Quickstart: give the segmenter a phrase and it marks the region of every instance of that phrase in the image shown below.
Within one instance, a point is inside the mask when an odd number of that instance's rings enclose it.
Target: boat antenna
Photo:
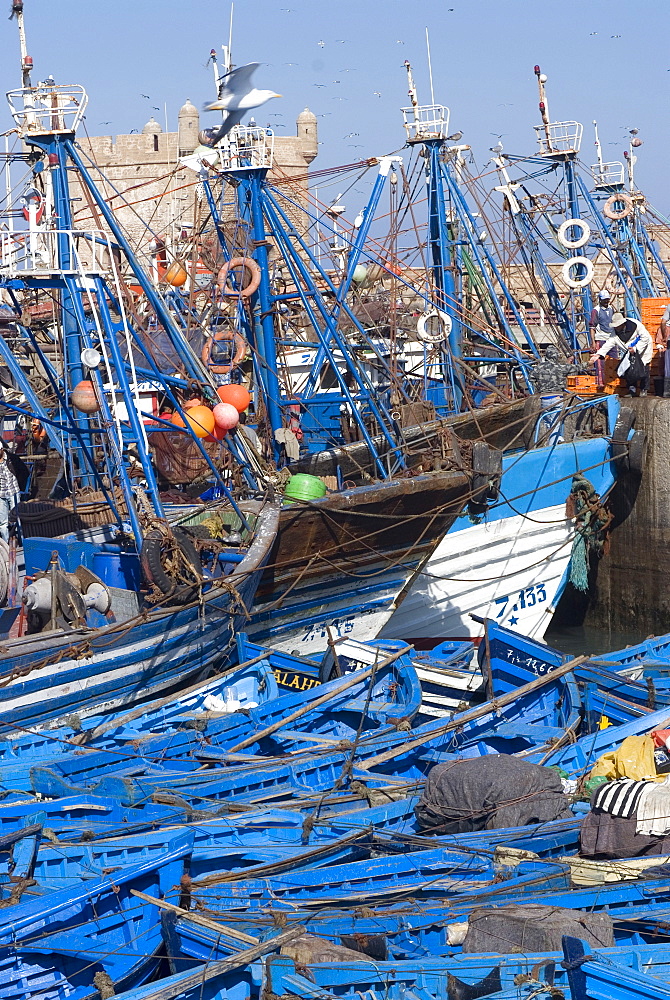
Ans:
[[[418,100],[416,87],[413,78],[410,61],[405,60],[404,64],[406,68],[408,80],[408,92],[414,113],[415,121],[419,122],[418,107]]]
[[[427,26],[425,30],[426,38],[427,60],[428,64],[430,88],[431,94],[431,104],[435,106],[432,66],[430,45],[429,36],[429,30]]]
[[[233,27],[234,3],[231,1],[230,11],[228,45],[222,45],[223,56],[224,76],[232,71],[232,47]]]
[[[552,143],[548,105],[546,94],[546,89],[547,75],[542,73],[539,65],[534,65],[534,71],[538,81],[539,97],[539,108],[549,149],[552,149]]]
[[[21,59],[22,83],[22,88],[31,88],[31,71],[33,67],[33,59],[28,55],[26,39],[24,17],[24,5],[23,0],[12,0],[12,5],[10,19],[16,18],[19,34]]]
[[[602,176],[604,172],[604,166],[602,154],[602,148],[598,131],[597,121],[593,120],[594,131],[595,135],[595,145],[597,154],[598,168],[598,173]]]

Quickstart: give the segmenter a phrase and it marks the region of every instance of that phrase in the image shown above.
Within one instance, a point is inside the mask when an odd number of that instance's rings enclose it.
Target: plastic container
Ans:
[[[139,592],[141,581],[140,558],[136,553],[124,552],[99,551],[94,554],[92,560],[92,570],[106,586]]]
[[[320,478],[307,474],[300,473],[291,476],[288,481],[285,491],[285,498],[289,500],[313,501],[325,496],[327,489],[325,484]]]

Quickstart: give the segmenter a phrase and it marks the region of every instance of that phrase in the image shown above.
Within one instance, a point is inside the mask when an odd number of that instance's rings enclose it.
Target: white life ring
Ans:
[[[581,248],[589,241],[591,234],[590,226],[583,220],[575,218],[571,218],[564,221],[560,226],[557,233],[557,240],[564,248],[571,249]],[[572,227],[576,227],[580,230],[580,234],[576,239],[572,240],[568,238],[567,233]]]
[[[452,329],[452,318],[444,312],[437,309],[431,309],[422,313],[417,322],[417,335],[419,340],[426,343],[436,344],[440,343],[449,337]],[[440,321],[442,328],[437,334],[429,332],[427,327],[428,321],[435,318]]]
[[[633,210],[634,206],[632,199],[626,194],[622,192],[617,194],[610,196],[605,203],[603,207],[603,213],[605,217],[611,220],[617,220],[628,217]],[[616,211],[613,206],[617,203],[624,203],[624,208]]]
[[[577,289],[587,286],[592,281],[594,274],[594,267],[592,262],[587,258],[583,256],[575,256],[566,261],[562,266],[562,277],[566,284],[571,288]],[[571,268],[582,264],[586,270],[585,275],[581,278],[577,279],[571,277]]]

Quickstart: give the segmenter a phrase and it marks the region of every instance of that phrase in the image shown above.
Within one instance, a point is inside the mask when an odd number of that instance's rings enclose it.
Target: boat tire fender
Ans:
[[[186,533],[176,529],[173,534],[175,542],[187,564],[193,568],[193,585],[180,585],[168,573],[163,562],[166,549],[166,540],[164,534],[158,530],[149,531],[143,541],[140,556],[141,567],[146,580],[157,587],[160,592],[169,597],[170,603],[184,604],[194,599],[198,592],[197,580],[202,576],[202,566],[200,558],[193,541]]]
[[[228,296],[239,296],[243,298],[248,298],[258,290],[261,279],[261,270],[257,262],[252,257],[236,257],[225,263],[217,273],[216,284],[220,289],[222,294]],[[228,273],[232,270],[240,267],[244,267],[249,278],[247,284],[240,289],[234,289],[227,284]]]
[[[617,418],[612,436],[612,460],[616,462],[619,468],[624,471],[628,466],[628,440],[630,432],[633,427],[635,419],[635,412],[631,407],[621,406]]]
[[[628,443],[628,470],[632,473],[639,475],[643,473],[646,462],[648,443],[648,439],[645,430],[636,430]]]
[[[564,262],[561,270],[563,279],[570,288],[577,289],[584,287],[590,284],[594,275],[594,265],[589,259],[583,256],[575,256]],[[575,278],[571,277],[571,269],[577,265],[581,265],[585,267],[586,272],[582,278]]]
[[[625,218],[629,216],[633,210],[634,205],[632,199],[627,195],[622,192],[613,195],[608,198],[603,207],[603,213],[605,217],[611,220],[617,220]],[[613,207],[617,203],[623,203],[624,207],[618,210]]]
[[[211,336],[206,338],[201,353],[201,360],[210,371],[216,374],[227,374],[244,360],[247,350],[247,341],[237,332],[219,330]],[[212,364],[211,359],[212,350],[215,343],[220,343],[227,341],[234,342],[235,352],[230,364]]]
[[[417,336],[420,341],[430,344],[439,344],[446,340],[450,335],[452,328],[452,318],[446,313],[437,309],[431,309],[422,313],[417,322]],[[431,332],[428,328],[428,322],[432,319],[438,319],[441,325],[436,333]]]
[[[590,226],[584,220],[576,218],[571,218],[564,221],[559,227],[557,234],[557,240],[564,248],[571,249],[577,249],[582,247],[589,241],[591,234]],[[575,239],[570,239],[567,234],[572,227],[579,229],[580,235]]]

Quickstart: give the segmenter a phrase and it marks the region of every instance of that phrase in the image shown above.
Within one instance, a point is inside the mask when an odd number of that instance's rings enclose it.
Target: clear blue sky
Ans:
[[[307,104],[319,117],[321,148],[315,166],[325,167],[391,151],[404,144],[400,107],[406,103],[405,58],[413,63],[421,103],[430,103],[424,41],[425,26],[430,28],[436,100],[451,107],[451,130],[462,130],[482,168],[499,133],[507,151],[525,153],[535,150],[533,125],[538,123],[536,83],[532,66],[538,62],[549,78],[548,91],[551,120],[577,119],[585,125],[584,160],[592,162],[592,119],[598,119],[606,159],[621,159],[627,127],[637,126],[642,139],[636,181],[659,211],[670,214],[667,179],[669,162],[670,8],[666,0],[496,0],[236,0],[233,62],[262,62],[254,82],[284,94],[258,113],[258,123],[278,125],[277,134],[294,134],[296,116]],[[209,51],[227,39],[229,2],[220,0],[25,0],[29,47],[38,80],[52,73],[59,82],[81,82],[89,91],[87,125],[91,134],[123,133],[142,126],[152,113],[161,121],[166,103],[171,128],[175,128],[177,111],[187,97],[199,107],[213,96],[211,70],[205,66]],[[4,91],[19,84],[16,23],[0,18],[0,82]],[[211,113],[202,118],[213,126],[219,118]],[[8,128],[10,116],[5,112],[0,124]]]

